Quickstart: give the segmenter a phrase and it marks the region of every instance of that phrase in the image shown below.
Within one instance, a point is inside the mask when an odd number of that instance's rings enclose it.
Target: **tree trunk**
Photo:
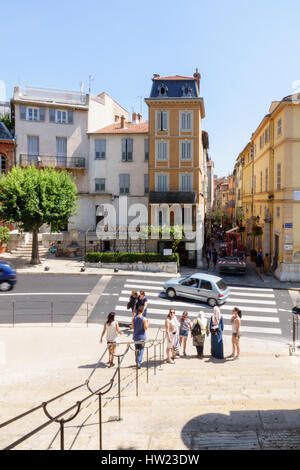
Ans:
[[[30,264],[35,265],[40,264],[39,252],[38,241],[38,229],[34,229],[32,233],[32,256]]]

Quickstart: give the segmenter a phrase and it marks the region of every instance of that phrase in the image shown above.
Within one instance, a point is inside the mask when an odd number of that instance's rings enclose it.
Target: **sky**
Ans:
[[[99,94],[104,90],[129,111],[142,111],[143,117],[147,120],[147,106],[143,101],[150,93],[153,74],[192,76],[197,66],[201,75],[201,95],[204,99],[206,114],[202,127],[209,133],[210,147],[209,154],[215,164],[215,173],[220,177],[233,171],[234,162],[269,109],[270,103],[298,90],[300,81],[300,0],[188,0],[139,0],[88,0],[84,2],[76,0],[25,0],[12,2],[1,2],[1,27],[0,100],[3,99],[5,84],[6,100],[13,96],[13,87],[18,84],[79,91],[81,81],[85,83],[84,91],[88,91],[89,75],[93,76],[92,93]]]

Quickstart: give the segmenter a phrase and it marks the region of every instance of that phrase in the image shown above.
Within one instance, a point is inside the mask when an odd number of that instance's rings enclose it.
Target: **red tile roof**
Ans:
[[[161,77],[159,76],[153,77],[153,80],[196,80],[196,78],[194,77],[189,77],[177,75],[173,76],[169,76]]]
[[[137,124],[130,122],[125,122],[125,127],[121,129],[121,123],[117,122],[92,132],[94,134],[133,134],[148,133],[148,122],[138,123]]]

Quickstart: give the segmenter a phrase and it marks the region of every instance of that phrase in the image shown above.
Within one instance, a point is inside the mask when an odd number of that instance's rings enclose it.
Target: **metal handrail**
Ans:
[[[148,371],[149,367],[149,361],[148,350],[154,345],[154,374],[156,374],[156,346],[160,344],[160,358],[162,361],[161,348],[163,345],[165,337],[163,331],[163,339],[157,340],[159,333],[164,330],[159,328],[154,340],[150,339],[145,341],[138,341],[117,343],[120,345],[124,344],[128,346],[123,354],[113,354],[113,356],[118,358],[118,365],[110,381],[95,391],[91,389],[89,382],[99,364],[102,360],[108,349],[107,347],[95,366],[93,370],[85,382],[62,393],[19,415],[0,424],[0,429],[27,416],[40,409],[42,409],[49,420],[44,423],[7,446],[2,450],[10,450],[28,439],[39,432],[46,427],[54,422],[60,423],[60,449],[64,451],[64,424],[71,421],[80,413],[82,404],[93,396],[98,395],[99,432],[99,449],[102,450],[102,396],[109,392],[113,386],[117,374],[118,376],[118,421],[121,421],[121,390],[120,385],[121,381],[120,374],[121,365],[125,357],[130,349],[132,344],[138,344],[143,343],[147,351],[147,382],[148,384],[149,375]],[[90,390],[90,394],[70,407],[53,417],[47,409],[47,405],[58,399],[85,386]],[[138,396],[138,379],[139,375],[137,365],[136,367],[136,392]],[[75,409],[77,410],[72,415],[65,419],[63,416]]]

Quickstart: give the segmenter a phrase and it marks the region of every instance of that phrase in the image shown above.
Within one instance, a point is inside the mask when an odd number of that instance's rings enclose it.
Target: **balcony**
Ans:
[[[19,154],[19,165],[23,167],[30,166],[33,164],[37,167],[41,168],[48,167],[60,168],[71,169],[76,169],[81,170],[86,168],[85,157],[71,157],[55,156],[41,155]]]
[[[149,191],[149,204],[174,204],[176,203],[181,204],[192,204],[197,202],[196,196],[196,192],[192,191]]]

